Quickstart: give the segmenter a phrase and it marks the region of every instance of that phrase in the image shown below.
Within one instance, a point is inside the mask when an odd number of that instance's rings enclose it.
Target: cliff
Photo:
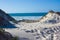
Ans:
[[[0,40],[12,40],[13,37],[11,33],[10,35],[10,33],[5,31],[3,28],[16,28],[16,26],[15,26],[11,23],[9,22],[11,21],[15,23],[18,22],[16,20],[9,15],[4,12],[4,11],[0,9]]]
[[[0,9],[0,17],[1,17],[8,21],[13,21],[11,22],[17,23],[17,21],[5,12],[4,11]]]
[[[4,12],[4,11],[0,9],[0,28],[17,28],[11,23],[9,22],[11,21],[15,23],[17,23],[17,21],[9,15]]]
[[[1,31],[0,32],[0,40],[12,40],[13,36],[8,32],[4,31],[5,32]]]

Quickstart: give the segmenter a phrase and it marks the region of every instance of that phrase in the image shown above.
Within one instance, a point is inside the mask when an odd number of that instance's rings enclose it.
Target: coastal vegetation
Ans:
[[[13,37],[12,34],[11,35],[8,31],[7,33],[3,28],[0,28],[0,40],[18,40],[18,37],[17,36]]]

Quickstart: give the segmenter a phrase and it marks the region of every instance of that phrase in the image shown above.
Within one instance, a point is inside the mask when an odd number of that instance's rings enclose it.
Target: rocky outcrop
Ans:
[[[56,12],[56,14],[60,15],[60,12]]]
[[[2,10],[0,8],[0,17],[1,17],[8,21],[13,21],[11,22],[17,23],[17,21],[9,15]]]
[[[12,40],[13,36],[8,32],[7,32],[1,28],[16,28],[13,24],[8,21],[11,21],[16,23],[16,20],[9,15],[4,12],[4,11],[0,9],[0,40]]]
[[[60,15],[60,12],[55,12],[52,10],[51,10],[47,13],[55,13],[59,15]]]
[[[55,11],[51,10],[47,13],[55,13],[53,12]]]
[[[11,21],[15,23],[17,23],[17,21],[9,15],[4,12],[4,11],[0,9],[0,28],[17,28],[11,23],[9,22]]]
[[[0,31],[0,40],[12,40],[13,37],[10,33],[5,31],[5,32]]]

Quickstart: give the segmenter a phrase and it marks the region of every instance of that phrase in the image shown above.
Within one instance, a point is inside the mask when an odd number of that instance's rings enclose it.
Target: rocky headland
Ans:
[[[15,23],[17,23],[17,21],[9,15],[2,10],[0,8],[0,40],[13,40],[14,36],[13,38],[12,34],[4,30],[6,28],[17,28],[11,23],[9,22],[11,21]]]

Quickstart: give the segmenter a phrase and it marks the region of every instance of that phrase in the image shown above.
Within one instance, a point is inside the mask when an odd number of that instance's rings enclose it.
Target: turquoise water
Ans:
[[[8,14],[17,20],[27,19],[32,20],[39,19],[43,16],[47,14],[48,13],[10,13]]]
[[[48,13],[11,13],[8,15],[10,15],[17,20],[27,19],[32,20],[39,19],[43,16],[47,14]]]
[[[47,14],[48,13],[10,13],[11,16],[43,16]]]

